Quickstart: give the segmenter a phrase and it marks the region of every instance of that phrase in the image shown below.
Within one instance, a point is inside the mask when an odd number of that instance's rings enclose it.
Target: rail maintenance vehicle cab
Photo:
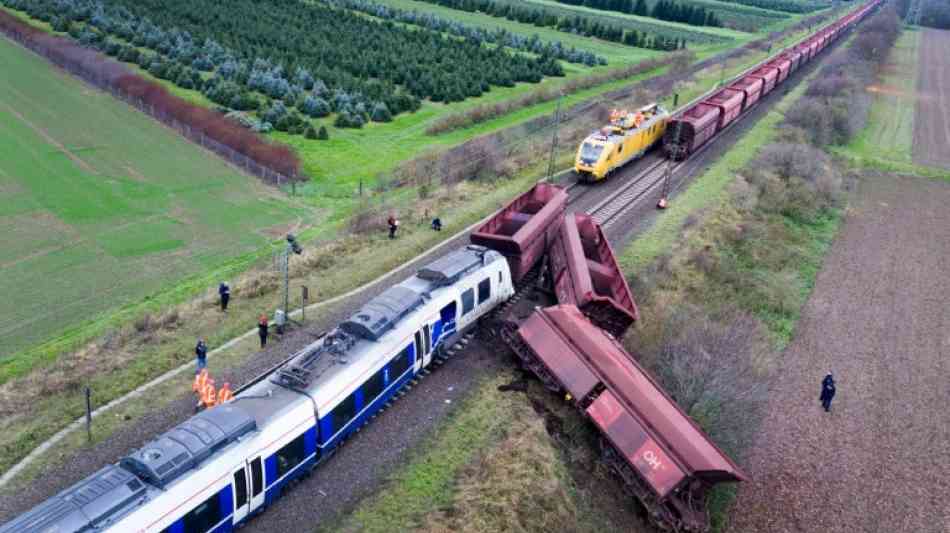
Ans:
[[[609,124],[588,136],[579,147],[575,163],[575,169],[581,180],[591,182],[603,180],[613,171],[640,157],[661,140],[670,117],[669,112],[658,104],[653,103],[633,112],[625,110],[615,110],[611,112]]]

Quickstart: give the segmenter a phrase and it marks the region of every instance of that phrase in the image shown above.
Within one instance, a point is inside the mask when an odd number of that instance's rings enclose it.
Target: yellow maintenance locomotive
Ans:
[[[605,179],[612,171],[639,157],[656,144],[661,141],[670,117],[669,111],[654,103],[633,112],[625,110],[614,110],[611,114],[609,124],[597,132],[593,133],[586,138],[578,149],[575,164],[575,170],[583,181],[597,181]]]

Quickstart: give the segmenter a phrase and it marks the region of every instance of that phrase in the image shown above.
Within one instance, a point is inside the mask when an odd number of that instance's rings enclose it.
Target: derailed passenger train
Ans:
[[[198,414],[115,463],[104,468],[0,528],[0,533],[65,533],[94,531],[184,533],[225,533],[277,500],[288,483],[309,473],[432,361],[435,354],[515,292],[507,260],[498,252],[472,244],[435,261],[410,278],[378,295],[326,336],[302,350],[272,374],[238,394],[233,401]]]

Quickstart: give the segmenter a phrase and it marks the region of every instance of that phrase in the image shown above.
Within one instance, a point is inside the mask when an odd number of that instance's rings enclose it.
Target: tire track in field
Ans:
[[[34,124],[9,105],[5,103],[2,104],[7,111],[40,136],[49,144],[53,146],[86,172],[97,175],[100,173],[88,163],[79,157],[54,138],[47,132]]]

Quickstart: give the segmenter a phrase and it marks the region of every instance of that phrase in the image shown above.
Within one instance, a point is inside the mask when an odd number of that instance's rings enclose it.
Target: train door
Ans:
[[[415,334],[415,342],[414,346],[416,355],[416,360],[420,362],[419,369],[426,367],[431,360],[431,327],[429,324],[425,324],[422,329],[418,330]]]
[[[253,512],[262,506],[265,502],[264,475],[262,461],[260,456],[248,462],[248,469],[250,480],[250,494],[248,508],[248,512]]]
[[[248,470],[246,464],[242,464],[240,468],[233,473],[232,485],[233,499],[234,504],[233,523],[237,524],[246,518],[250,511],[250,505],[248,477]]]

